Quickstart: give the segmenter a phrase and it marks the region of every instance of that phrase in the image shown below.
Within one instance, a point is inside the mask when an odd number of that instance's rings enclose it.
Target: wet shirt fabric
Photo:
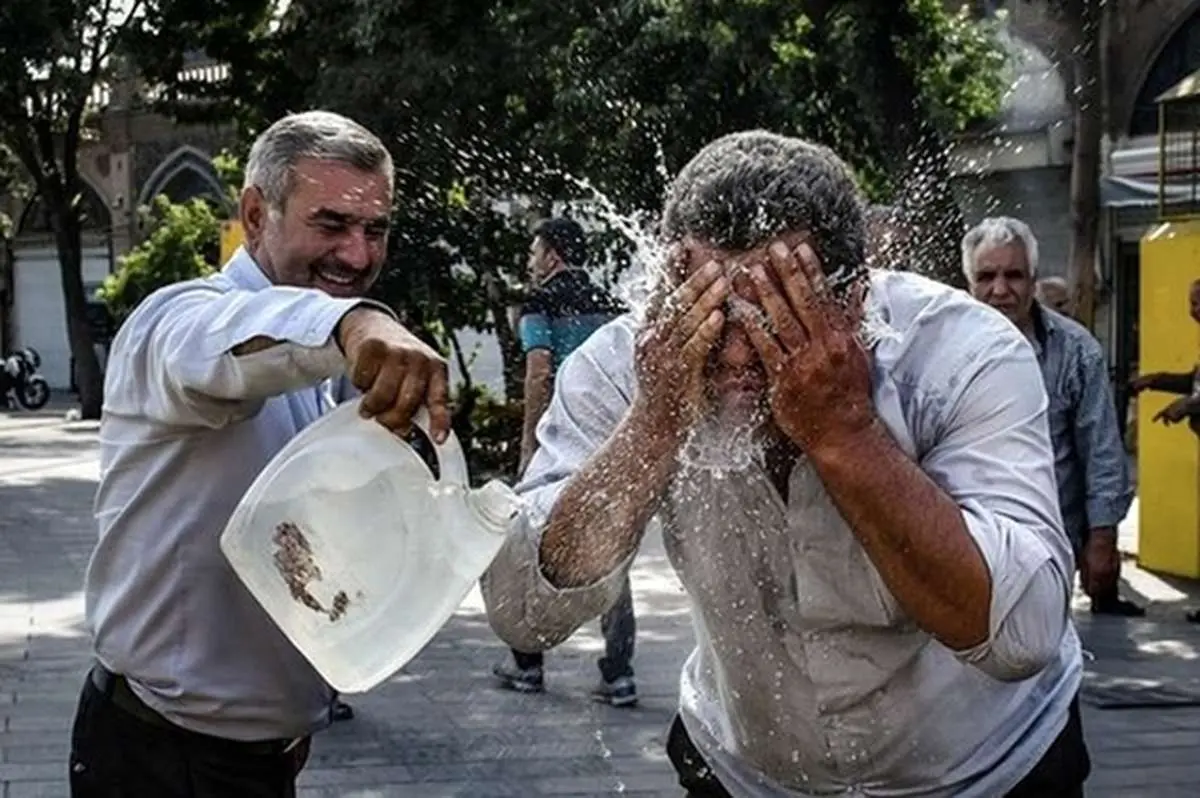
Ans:
[[[607,292],[593,283],[585,271],[578,269],[567,269],[555,275],[534,291],[522,308],[519,327],[523,349],[526,353],[539,349],[550,350],[554,367],[559,367],[566,357],[598,329],[622,313],[622,308]]]
[[[668,556],[689,595],[697,645],[682,671],[680,711],[689,733],[730,793],[748,798],[828,795],[994,798],[1010,790],[1032,769],[1064,727],[1082,676],[1080,644],[1068,614],[1073,557],[1058,512],[1044,392],[1032,346],[1006,319],[963,294],[909,273],[874,273],[867,310],[885,331],[873,346],[873,397],[878,414],[897,442],[961,507],[966,526],[986,561],[993,583],[989,638],[973,650],[953,652],[919,629],[902,610],[829,497],[813,467],[802,456],[791,473],[786,504],[759,463],[739,473],[708,471],[681,463],[659,514]],[[538,428],[540,446],[518,490],[528,505],[482,584],[492,626],[508,643],[523,650],[548,649],[612,603],[633,557],[595,585],[562,590],[545,581],[537,558],[540,533],[563,486],[608,438],[627,410],[636,389],[633,370],[634,322],[624,316],[593,336],[565,363],[551,407]]]
[[[108,670],[126,676],[135,695],[158,713],[185,729],[234,740],[274,740],[304,736],[328,723],[334,692],[276,626],[240,582],[219,550],[219,538],[234,508],[259,473],[285,444],[335,403],[333,379],[343,374],[344,358],[332,335],[338,320],[361,301],[335,299],[320,292],[272,285],[245,251],[239,250],[220,274],[183,283],[156,292],[138,308],[118,333],[109,361],[101,426],[101,475],[94,506],[100,534],[86,575],[85,606],[97,658]],[[270,339],[276,344],[241,356],[232,352],[239,344]]]
[[[1090,529],[1117,526],[1129,511],[1134,495],[1131,468],[1120,433],[1104,353],[1099,343],[1084,326],[1035,302],[1034,308],[1035,348],[1049,399],[1048,422],[1053,447],[1060,504],[1065,530],[1076,551],[1080,551]]]

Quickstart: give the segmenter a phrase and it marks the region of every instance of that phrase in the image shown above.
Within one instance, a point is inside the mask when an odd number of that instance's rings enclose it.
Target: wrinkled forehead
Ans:
[[[975,249],[973,272],[976,277],[996,277],[1000,272],[1009,280],[1016,279],[1018,271],[1023,279],[1031,278],[1028,262],[1023,245],[1018,241],[1011,241],[1002,244],[986,243]]]
[[[351,165],[332,160],[302,159],[292,167],[288,204],[300,208],[302,213],[309,214],[324,211],[344,216],[365,219],[385,218],[391,213],[392,187],[388,176],[382,173],[361,170]]]

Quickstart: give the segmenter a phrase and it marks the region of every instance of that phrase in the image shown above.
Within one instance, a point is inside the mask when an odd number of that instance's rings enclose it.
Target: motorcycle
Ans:
[[[41,364],[40,355],[30,347],[13,353],[0,361],[0,407],[12,407],[11,395],[20,406],[28,410],[37,410],[46,405],[50,397],[50,391],[47,381],[35,372]]]

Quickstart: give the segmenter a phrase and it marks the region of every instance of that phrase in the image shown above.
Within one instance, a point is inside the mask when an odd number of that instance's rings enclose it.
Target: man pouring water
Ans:
[[[683,669],[679,714],[668,737],[668,753],[689,795],[769,797],[844,794],[868,796],[1080,796],[1089,769],[1076,700],[1081,677],[1080,647],[1067,613],[1073,563],[1057,504],[1044,389],[1031,346],[1006,320],[965,295],[915,275],[865,270],[863,201],[847,167],[828,150],[794,139],[754,131],[710,143],[674,180],[664,209],[663,232],[675,255],[642,319],[627,315],[600,330],[563,365],[548,414],[539,429],[540,446],[519,488],[528,508],[482,583],[492,626],[509,644],[527,651],[552,647],[614,600],[652,515],[662,519],[667,552],[690,597],[698,645]],[[712,467],[706,437],[749,447],[753,456]]]
[[[363,393],[361,412],[402,433],[420,404],[428,405],[433,436],[440,443],[448,429],[446,365],[441,357],[399,324],[387,308],[362,300],[385,264],[393,185],[392,159],[378,138],[348,118],[314,111],[285,117],[265,131],[251,148],[239,210],[247,241],[217,275],[165,287],[137,307],[116,337],[108,367],[101,435],[102,471],[95,505],[100,534],[87,571],[86,611],[97,661],[85,678],[71,738],[71,794],[76,798],[151,796],[158,798],[294,797],[296,776],[305,761],[310,734],[328,724],[336,709],[335,694],[240,583],[219,550],[219,537],[239,500],[271,458],[334,403],[332,379],[346,375]]]

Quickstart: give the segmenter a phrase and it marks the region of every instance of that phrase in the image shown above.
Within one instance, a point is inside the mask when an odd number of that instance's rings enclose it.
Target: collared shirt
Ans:
[[[1117,526],[1129,511],[1134,495],[1130,465],[1119,430],[1104,354],[1100,345],[1087,329],[1078,323],[1035,302],[1034,308],[1035,348],[1049,398],[1049,429],[1055,453],[1055,465],[1061,510],[1066,532],[1078,552],[1090,529]]]
[[[801,456],[793,470],[785,503],[757,462],[739,472],[715,472],[680,464],[660,511],[667,553],[690,597],[697,644],[681,679],[681,716],[706,759],[733,794],[749,798],[827,795],[994,798],[1007,792],[1037,763],[1063,728],[1082,676],[1080,645],[1068,615],[1073,558],[1058,511],[1044,390],[1031,345],[1005,318],[964,294],[909,273],[874,273],[867,308],[880,337],[873,347],[872,381],[875,410],[898,444],[957,504],[992,577],[989,638],[973,650],[953,652],[915,625],[898,603],[826,492],[812,465]],[[613,602],[632,558],[593,586],[559,590],[542,577],[537,544],[561,489],[614,431],[634,397],[634,322],[625,316],[597,332],[565,363],[551,407],[538,428],[540,447],[518,489],[527,506],[482,584],[493,629],[519,651],[550,648]]]
[[[362,301],[333,298],[319,291],[272,285],[245,251],[240,249],[218,275],[166,287],[145,300],[124,324],[114,341],[109,361],[101,426],[101,476],[94,507],[100,534],[86,576],[86,619],[93,633],[96,657],[110,670],[126,676],[134,692],[152,708],[183,728],[236,740],[286,739],[305,735],[327,723],[333,691],[284,636],[239,581],[219,550],[219,537],[241,497],[274,454],[333,402],[328,380],[342,373],[345,359],[331,335],[342,316]],[[265,337],[279,343],[249,354],[233,355],[237,345]]]

